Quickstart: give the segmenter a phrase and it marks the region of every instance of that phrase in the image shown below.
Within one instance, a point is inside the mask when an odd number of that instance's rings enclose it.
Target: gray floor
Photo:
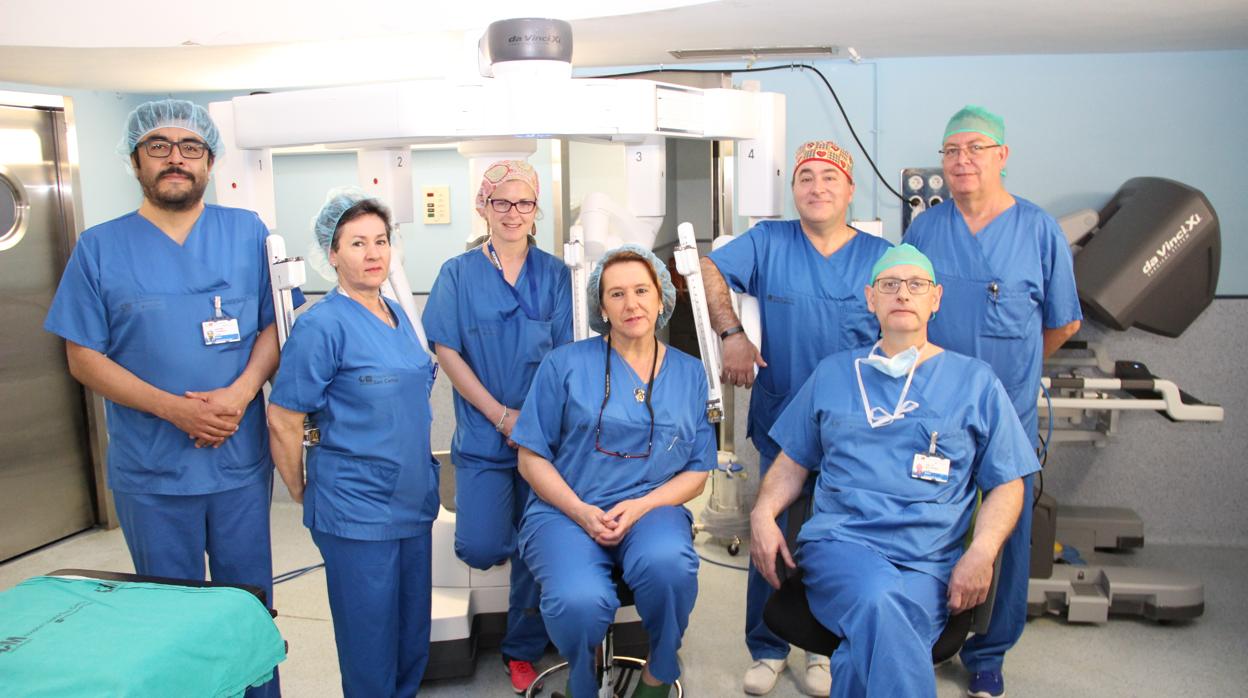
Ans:
[[[1168,626],[1129,619],[1116,619],[1103,626],[1071,625],[1056,617],[1031,620],[1019,646],[1011,653],[1006,668],[1010,696],[1236,696],[1248,694],[1248,554],[1245,548],[1150,546],[1136,553],[1116,556],[1120,564],[1162,566],[1198,575],[1206,583],[1206,615],[1195,622]],[[749,659],[742,641],[744,572],[704,563],[700,576],[700,594],[681,652],[687,696],[741,696],[741,675]],[[318,571],[278,586],[275,593],[279,627],[290,646],[290,657],[281,667],[284,695],[300,698],[341,695],[323,574]],[[26,578],[64,567],[132,571],[120,530],[83,533],[0,566],[0,591]],[[275,569],[280,572],[318,562],[319,556],[300,520],[297,506],[280,500],[274,504],[273,521]],[[469,679],[427,684],[421,695],[451,698],[511,694],[495,651],[480,656],[477,673]],[[964,696],[965,672],[956,660],[937,669],[939,696]],[[708,558],[731,564],[742,564],[745,557],[730,558],[723,548],[699,541],[699,548]],[[802,695],[787,673],[771,695],[786,698]],[[789,658],[794,667],[802,663],[800,652]],[[553,654],[544,659],[543,667],[555,661]]]

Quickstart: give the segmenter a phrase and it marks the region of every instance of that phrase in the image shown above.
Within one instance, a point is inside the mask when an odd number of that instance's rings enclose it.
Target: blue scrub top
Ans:
[[[572,341],[570,272],[561,260],[532,246],[513,289],[478,247],[452,258],[443,265],[429,295],[421,320],[432,350],[437,343],[457,351],[491,395],[507,407],[522,408],[537,367],[551,349]],[[496,430],[494,424],[456,391],[454,397],[456,428],[452,443],[452,461],[462,468],[516,468],[517,452],[506,444],[506,438]],[[522,309],[515,293],[524,294],[539,318],[531,320]],[[536,283],[536,297],[529,300],[531,276]]]
[[[297,319],[283,353],[269,401],[290,410],[310,414],[320,430],[320,445],[308,449],[304,523],[311,529],[349,539],[377,541],[411,537],[428,531],[438,511],[438,465],[430,449],[431,412],[429,398],[433,380],[433,364],[421,347],[411,323],[397,302],[385,299],[399,326],[391,329],[364,306],[335,289]]]
[[[873,429],[867,422],[854,369],[854,360],[869,355],[869,346],[835,354],[823,360],[773,427],[770,435],[796,463],[818,473],[814,497],[814,513],[799,533],[799,542],[834,540],[862,544],[897,564],[947,580],[962,551],[974,508],[977,488],[986,491],[1040,469],[1038,460],[998,379],[984,362],[946,350],[917,366],[907,398],[920,407],[888,425]],[[860,369],[871,406],[894,410],[907,377],[892,378],[865,364]],[[927,452],[935,432],[937,454],[951,460],[948,483],[937,483],[910,477],[914,454]]]
[[[866,306],[864,288],[870,283],[870,270],[892,243],[860,231],[835,253],[825,258],[815,249],[796,220],[759,222],[744,235],[708,255],[733,290],[750,294],[759,300],[762,329],[762,356],[769,366],[760,369],[751,396],[747,436],[751,437],[765,465],[775,458],[780,449],[768,435],[773,423],[821,359],[835,352],[875,342],[879,335],[878,321]]]
[[[1037,404],[1043,361],[1043,328],[1056,329],[1082,318],[1068,243],[1056,221],[1035,204],[1015,196],[1016,203],[973,236],[952,199],[918,216],[908,229],[904,239],[930,257],[938,281],[944,288],[940,310],[929,322],[929,339],[940,346],[986,361],[1001,380],[1033,444],[1037,445]]]
[[[648,459],[627,459],[603,453],[596,448],[596,425],[603,402],[606,338],[595,337],[554,349],[542,362],[535,377],[524,409],[512,434],[513,441],[548,460],[582,501],[607,510],[621,501],[644,496],[683,471],[709,471],[716,466],[715,432],[705,415],[708,384],[701,361],[669,346],[653,383],[651,400],[654,416],[654,436]],[[644,404],[634,399],[634,389],[644,386],[648,376],[638,376],[616,351],[611,350],[611,397],[602,413],[601,448],[619,453],[644,454],[651,420]],[[534,494],[530,496],[521,530],[521,544],[550,517],[564,514]]]
[[[244,371],[259,332],[275,321],[264,241],[269,233],[255,212],[207,204],[182,246],[177,243],[136,212],[87,229],[78,239],[44,324],[46,331],[103,354],[153,387],[180,396],[186,391],[207,391],[228,386]],[[246,409],[237,432],[219,447],[197,449],[184,431],[156,416],[106,400],[108,434],[108,484],[114,491],[138,494],[185,495],[208,494],[238,488],[270,476],[271,468],[262,396],[258,394]],[[205,347],[201,323],[212,318],[214,297],[219,296],[224,314],[238,320],[240,342]]]

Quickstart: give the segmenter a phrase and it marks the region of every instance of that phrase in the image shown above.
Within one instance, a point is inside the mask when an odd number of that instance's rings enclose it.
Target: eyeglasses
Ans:
[[[189,159],[202,159],[208,151],[208,145],[201,141],[188,139],[175,142],[160,138],[153,138],[140,143],[146,153],[150,157],[161,159],[169,157],[175,145],[183,157]]]
[[[945,160],[957,160],[964,151],[967,154],[968,158],[975,159],[983,154],[987,150],[1002,147],[998,144],[989,145],[973,144],[965,147],[953,146],[947,146],[937,152],[942,155]]]
[[[528,214],[533,212],[537,206],[537,202],[533,200],[510,201],[505,199],[501,199],[489,198],[488,202],[495,213],[506,214],[514,207],[519,214]]]
[[[875,281],[876,288],[882,293],[889,295],[897,294],[904,283],[911,295],[924,295],[928,293],[932,286],[934,286],[934,282],[928,279],[920,278],[903,279],[890,277],[881,277]]]
[[[611,349],[611,339],[608,335],[606,351],[606,363],[604,381],[605,385],[604,396],[598,417],[595,433],[595,449],[603,454],[624,459],[649,459],[652,449],[654,430],[654,414],[650,399],[653,387],[655,371],[657,364],[658,343],[657,336],[654,341],[654,354],[649,381],[646,386],[644,402],[649,414],[649,433],[645,453],[635,454],[614,451],[603,448],[600,441],[601,435],[603,414],[611,393],[610,369]]]

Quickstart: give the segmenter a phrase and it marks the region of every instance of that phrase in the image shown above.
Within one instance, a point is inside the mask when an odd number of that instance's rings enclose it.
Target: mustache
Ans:
[[[171,174],[175,174],[183,176],[193,180],[195,178],[193,174],[188,171],[176,166],[174,166],[163,170],[158,177],[164,178],[163,177]]]

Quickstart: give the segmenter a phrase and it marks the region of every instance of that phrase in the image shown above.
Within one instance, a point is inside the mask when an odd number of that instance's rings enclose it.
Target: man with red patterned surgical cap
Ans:
[[[713,326],[723,340],[723,380],[734,385],[753,388],[750,404],[748,434],[759,452],[760,481],[781,449],[768,435],[773,423],[824,356],[876,341],[880,326],[865,304],[862,289],[869,284],[872,266],[891,244],[847,225],[847,211],[854,194],[853,157],[831,140],[805,142],[796,152],[791,185],[799,220],[761,222],[702,261],[702,270]],[[744,689],[748,694],[763,695],[771,691],[787,664],[790,646],[769,631],[763,621],[763,608],[773,589],[751,564],[746,601],[746,643],[754,663],[745,674]],[[759,299],[762,330],[762,348],[748,340],[730,303],[729,288]],[[801,679],[802,689],[810,695],[827,696],[831,685],[827,658],[809,654]],[[776,522],[784,530],[788,516],[782,513]]]

